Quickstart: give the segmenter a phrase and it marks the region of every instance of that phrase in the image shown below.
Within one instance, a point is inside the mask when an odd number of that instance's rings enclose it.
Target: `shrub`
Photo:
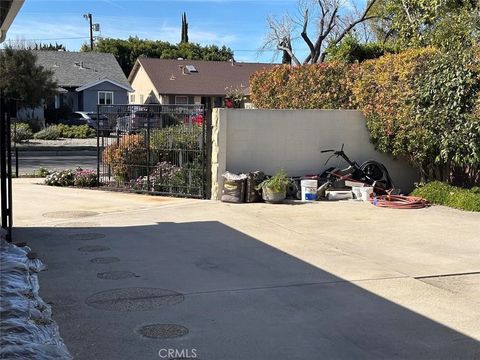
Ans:
[[[12,140],[16,143],[20,143],[26,140],[29,140],[33,138],[33,133],[31,128],[29,124],[25,123],[15,123],[11,125],[11,136]]]
[[[91,170],[83,170],[79,168],[75,171],[74,176],[74,184],[75,186],[84,187],[93,187],[97,186],[97,174],[95,171]]]
[[[474,211],[480,211],[480,193],[474,188],[470,189],[470,190],[449,185],[445,183],[437,181],[434,181],[416,189],[413,191],[412,195],[424,197],[430,202],[436,204],[443,205],[463,210]]]
[[[472,53],[441,52],[432,48],[409,50],[399,54],[390,54],[375,60],[367,61],[362,64],[353,91],[359,107],[365,114],[372,141],[379,150],[398,156],[405,156],[422,172],[422,180],[436,180],[453,181],[455,172],[458,183],[473,184],[479,175],[480,161],[480,109],[476,114],[476,106],[479,92],[480,66]]]
[[[40,168],[34,171],[33,176],[36,177],[40,177],[42,178],[47,176],[50,175],[50,171],[47,169],[43,167],[40,167]]]
[[[276,109],[349,109],[354,107],[354,101],[352,89],[358,66],[339,62],[326,63],[293,67],[286,65],[282,65],[253,74],[250,80],[250,84],[252,95],[252,101],[257,108]]]
[[[96,134],[95,130],[90,128],[88,125],[85,125],[71,126],[63,124],[59,124],[56,128],[60,131],[61,137],[66,138],[77,138],[82,139],[94,137]]]
[[[49,126],[33,135],[35,139],[46,140],[56,140],[60,138],[61,137],[61,133],[55,124],[51,126]]]
[[[74,171],[70,170],[65,170],[61,171],[56,171],[46,176],[45,183],[46,184],[52,186],[73,186],[74,184]]]
[[[119,182],[128,182],[133,179],[146,175],[147,155],[147,150],[143,134],[138,134],[134,135],[126,135],[121,138],[118,143],[108,145],[103,152],[103,163],[111,167],[114,178]]]

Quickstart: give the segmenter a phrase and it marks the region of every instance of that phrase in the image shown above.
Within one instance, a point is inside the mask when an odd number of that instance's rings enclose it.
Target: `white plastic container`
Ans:
[[[364,202],[369,202],[370,200],[371,195],[373,192],[373,187],[362,187],[361,189],[360,187],[361,197]]]
[[[327,200],[332,201],[343,200],[347,200],[352,199],[352,192],[350,191],[336,190],[328,190],[326,193]]]
[[[317,192],[318,182],[317,180],[313,180],[309,179],[311,180],[301,180],[301,193],[302,201],[316,201],[317,199]]]

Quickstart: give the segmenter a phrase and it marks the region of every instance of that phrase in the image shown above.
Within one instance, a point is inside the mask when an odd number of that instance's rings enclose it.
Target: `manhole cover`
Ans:
[[[116,257],[98,257],[90,260],[90,262],[100,264],[108,264],[118,262],[120,261],[120,259]]]
[[[105,234],[97,233],[78,233],[76,234],[69,235],[69,238],[75,240],[94,240],[104,238],[107,236]]]
[[[165,306],[172,305],[182,302],[184,300],[184,296],[177,292],[165,289],[149,288],[124,288],[100,292],[93,295],[86,299],[86,304],[99,309],[115,311],[144,311],[158,309]]]
[[[188,334],[189,330],[185,327],[180,325],[174,324],[153,324],[151,325],[147,325],[142,327],[138,329],[138,333],[143,336],[148,338],[159,339],[164,339],[180,337]]]
[[[65,218],[63,219],[77,218],[93,216],[98,215],[98,213],[97,212],[89,211],[57,211],[55,212],[48,212],[43,214],[44,217],[55,218]]]
[[[62,228],[79,228],[79,227],[87,229],[99,226],[101,224],[94,222],[68,222],[66,223],[56,224],[55,227]]]
[[[135,274],[135,273],[127,271],[112,271],[110,272],[105,272],[99,273],[97,274],[97,278],[101,279],[110,280],[117,280],[129,278],[137,276]]]
[[[94,245],[90,246],[85,246],[78,248],[79,251],[86,252],[97,252],[110,250],[110,248],[106,246],[97,245]]]

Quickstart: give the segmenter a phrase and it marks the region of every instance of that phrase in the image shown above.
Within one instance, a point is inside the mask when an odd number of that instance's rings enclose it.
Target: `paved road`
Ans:
[[[96,169],[97,165],[97,157],[95,152],[88,152],[80,156],[77,152],[75,155],[67,155],[64,153],[60,153],[60,155],[55,155],[55,153],[47,152],[44,154],[34,154],[30,152],[24,152],[26,153],[19,152],[19,174],[21,175],[32,174],[33,172],[41,167],[47,168],[49,170],[54,170],[73,169],[79,167],[79,166],[84,169]]]

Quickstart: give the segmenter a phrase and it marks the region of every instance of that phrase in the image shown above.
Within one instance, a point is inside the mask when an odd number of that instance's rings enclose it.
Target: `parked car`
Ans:
[[[98,125],[101,135],[105,136],[109,136],[111,131],[107,117],[101,114],[97,122],[98,115],[94,112],[77,111],[73,113],[66,119],[59,120],[59,123],[72,126],[87,125],[91,128],[96,130]]]
[[[127,113],[123,114],[117,118],[116,125],[116,129],[117,133],[127,133],[129,134],[138,132],[142,129],[146,129],[150,126],[150,129],[161,129],[164,125],[161,112],[149,111],[145,109],[138,109],[136,110],[132,110]]]

